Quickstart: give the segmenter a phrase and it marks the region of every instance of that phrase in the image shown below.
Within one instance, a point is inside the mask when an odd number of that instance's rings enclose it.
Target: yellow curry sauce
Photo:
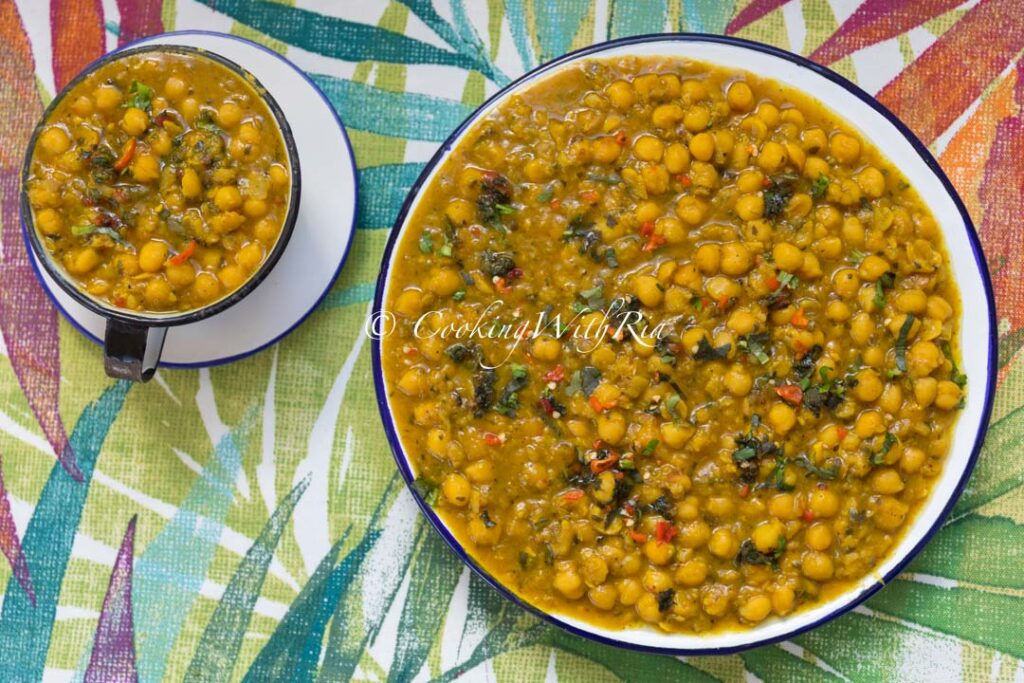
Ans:
[[[238,288],[259,268],[276,242],[288,210],[291,185],[289,161],[282,135],[268,106],[247,80],[214,60],[190,53],[147,51],[111,61],[78,83],[53,109],[36,141],[26,189],[42,243],[82,289],[104,303],[131,311],[182,312],[205,306]]]
[[[886,556],[942,469],[967,381],[955,364],[960,302],[936,221],[897,169],[819,102],[768,80],[691,61],[629,58],[582,63],[533,86],[475,125],[434,178],[397,249],[386,305],[399,322],[383,343],[383,370],[402,443],[440,515],[488,572],[533,605],[615,628],[650,622],[667,631],[694,632],[756,624],[848,589]]]

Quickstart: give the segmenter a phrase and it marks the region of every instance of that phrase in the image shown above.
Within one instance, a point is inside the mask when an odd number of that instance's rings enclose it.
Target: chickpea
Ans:
[[[850,337],[858,346],[866,346],[874,333],[875,325],[869,313],[861,312],[852,318],[850,329]]]
[[[790,586],[780,586],[773,591],[771,596],[772,608],[775,613],[779,615],[784,615],[791,611],[795,602],[795,592]]]
[[[204,302],[212,301],[220,295],[221,291],[221,285],[218,279],[210,273],[204,272],[198,274],[192,286],[192,290],[195,296],[199,301]]]
[[[693,258],[694,263],[700,271],[706,275],[713,275],[719,272],[721,261],[721,248],[718,244],[710,243],[701,245],[696,251]]]
[[[664,543],[655,539],[652,539],[645,542],[643,548],[644,554],[648,561],[655,565],[661,566],[667,564],[672,558],[674,554],[674,546],[669,543]]]
[[[932,405],[936,401],[938,386],[938,380],[930,377],[921,377],[914,381],[913,387],[915,399],[921,408],[926,408]]]
[[[45,130],[39,137],[38,142],[39,146],[48,154],[52,156],[56,156],[64,153],[71,147],[71,140],[66,131],[58,125],[52,125]]]
[[[85,118],[93,114],[94,106],[92,99],[85,95],[81,95],[72,103],[71,108],[72,112],[78,116]]]
[[[661,424],[659,429],[661,437],[667,446],[674,448],[680,448],[685,445],[693,435],[694,431],[692,426],[685,424],[679,424],[672,422],[666,422]],[[679,409],[679,405],[683,405],[681,402],[677,407],[677,412]]]
[[[804,575],[808,578],[818,581],[825,581],[831,579],[834,573],[834,565],[831,557],[823,552],[811,550],[804,553],[801,559],[802,564],[801,568]]]
[[[268,213],[269,209],[267,202],[262,199],[248,198],[244,200],[243,207],[243,212],[248,218],[258,219],[263,217]]]
[[[585,582],[588,586],[592,587],[602,584],[606,581],[609,571],[607,563],[598,553],[592,553],[584,557],[580,563],[580,571]]]
[[[656,277],[645,275],[634,278],[633,285],[634,292],[643,304],[648,307],[653,308],[658,306],[662,303],[664,294]]]
[[[158,310],[166,308],[172,304],[176,299],[169,283],[163,278],[156,278],[149,280],[144,291],[144,300],[149,308]]]
[[[864,195],[872,199],[877,199],[883,195],[886,187],[885,177],[879,169],[871,166],[868,166],[855,175],[855,182],[857,183]]]
[[[914,343],[907,352],[906,358],[908,369],[912,377],[918,378],[930,375],[943,362],[943,356],[937,345],[930,341],[925,340]]]
[[[839,512],[840,502],[839,498],[835,493],[829,489],[816,489],[809,494],[808,499],[808,506],[816,518],[826,518],[835,516]]]
[[[733,396],[742,397],[749,395],[752,389],[753,383],[753,379],[743,366],[739,364],[734,364],[727,372],[723,379],[726,388]]]
[[[785,529],[782,523],[777,520],[771,520],[759,524],[753,531],[751,537],[754,546],[760,551],[764,553],[771,552],[777,548],[780,538],[784,537]]]
[[[752,258],[749,250],[742,243],[736,242],[731,242],[722,246],[721,251],[721,262],[720,266],[721,270],[725,275],[734,276],[739,276],[744,274],[750,269]]]
[[[734,110],[741,112],[745,112],[751,109],[753,102],[753,93],[749,85],[742,81],[735,81],[728,86],[727,95],[727,100],[730,107]]]
[[[244,270],[249,273],[254,272],[262,262],[264,257],[264,251],[262,246],[258,241],[248,243],[241,248],[236,255],[235,259],[237,264]]]
[[[623,80],[617,80],[606,87],[606,92],[612,105],[621,111],[631,108],[635,102],[635,96],[633,88],[629,83]]]
[[[796,424],[796,414],[792,407],[784,403],[774,403],[770,409],[768,415],[768,424],[779,434],[784,435],[790,431]]]
[[[869,403],[878,399],[881,395],[884,388],[878,373],[868,367],[857,373],[857,384],[853,390],[855,397],[862,402]]]
[[[241,107],[237,104],[228,100],[219,106],[216,116],[218,124],[223,128],[230,129],[239,124],[244,113]]]
[[[822,176],[828,176],[831,169],[827,161],[817,156],[810,156],[805,159],[803,170],[803,175],[809,180],[813,182]]]
[[[95,269],[101,263],[101,258],[97,251],[90,247],[86,247],[71,255],[70,262],[66,262],[66,267],[72,274],[79,275],[84,275]]]
[[[145,111],[134,107],[129,107],[122,117],[121,124],[122,129],[128,134],[134,136],[141,136],[149,126],[149,118]]]
[[[938,296],[931,296],[927,298],[926,309],[928,317],[941,321],[945,321],[951,317],[953,313],[953,308],[946,300]]]
[[[888,261],[876,255],[872,254],[865,257],[862,261],[858,269],[858,273],[863,280],[870,282],[874,282],[883,276],[886,272],[890,271],[891,267]]]
[[[490,459],[478,459],[466,466],[464,470],[465,475],[474,483],[479,484],[490,484],[494,479],[494,466]]]
[[[912,474],[918,472],[924,464],[927,459],[925,452],[919,448],[913,447],[909,447],[904,449],[903,453],[899,461],[900,469],[907,474]]]
[[[703,220],[707,211],[707,204],[699,198],[691,195],[683,196],[677,203],[676,208],[677,216],[687,224],[693,226],[699,225]]]
[[[822,523],[817,523],[808,528],[805,534],[805,541],[808,547],[813,550],[822,551],[826,550],[831,546],[833,539],[833,535],[829,525]]]
[[[664,163],[668,171],[673,174],[679,174],[684,173],[690,168],[691,156],[688,147],[680,143],[676,142],[669,145],[664,154]]]
[[[757,160],[758,165],[768,173],[774,173],[787,163],[787,157],[785,148],[777,142],[771,141],[767,141],[762,146],[759,154]]]
[[[60,214],[54,209],[48,208],[40,211],[36,214],[35,219],[36,225],[43,234],[52,236],[60,233],[63,228],[64,223]]]
[[[844,268],[837,271],[834,276],[833,281],[835,291],[842,297],[846,299],[851,299],[856,295],[860,288],[861,281],[859,275],[855,270],[848,268]]]
[[[635,156],[639,159],[646,161],[657,162],[661,160],[664,152],[664,145],[661,140],[656,137],[649,135],[642,135],[635,140],[633,144],[633,149]]]
[[[93,97],[97,108],[101,111],[108,112],[113,110],[120,106],[122,101],[122,95],[120,91],[116,86],[104,84],[98,87],[94,93]]]
[[[218,271],[217,276],[223,286],[229,291],[236,289],[245,281],[246,277],[241,268],[235,265],[229,265],[222,268]]]
[[[704,106],[692,106],[687,109],[683,118],[684,127],[691,133],[697,133],[707,129],[711,120],[710,113]]]
[[[621,411],[611,411],[611,412],[598,416],[597,423],[598,436],[604,441],[612,445],[618,444],[625,435],[627,424],[624,416]]]
[[[683,119],[684,113],[682,107],[675,103],[660,105],[654,109],[651,115],[651,121],[656,127],[668,130],[672,128]]]
[[[650,593],[645,593],[639,599],[636,604],[636,611],[638,616],[643,620],[649,623],[656,623],[661,620],[662,616],[659,604],[658,598],[654,595]]]
[[[165,276],[170,284],[179,289],[189,286],[194,282],[196,276],[194,267],[191,263],[187,262],[178,265],[170,264],[165,267]]]
[[[934,403],[938,408],[945,410],[952,410],[959,404],[962,398],[962,391],[958,385],[951,381],[947,380],[938,381],[937,387],[937,391]]]
[[[134,162],[131,166],[132,177],[137,181],[145,183],[157,180],[160,176],[160,165],[158,159],[154,156],[150,154],[142,154],[137,156]]]
[[[707,162],[714,156],[715,148],[714,138],[706,131],[694,135],[689,142],[689,151],[693,158],[702,161]]]
[[[532,353],[537,359],[550,362],[555,360],[559,357],[561,350],[561,342],[553,337],[545,335],[539,337],[533,342]]]
[[[841,301],[830,301],[826,308],[826,316],[831,320],[837,322],[844,322],[850,319],[851,313],[849,306],[845,303]]]
[[[160,271],[162,269],[168,253],[168,245],[163,242],[155,240],[150,240],[141,247],[138,258],[139,262],[139,266],[143,271],[153,273]]]
[[[588,597],[591,603],[599,609],[607,611],[613,609],[619,597],[617,589],[613,585],[604,584],[595,586],[587,592]]]
[[[426,280],[425,285],[428,290],[439,296],[445,297],[451,295],[463,286],[463,280],[453,268],[434,268],[430,272]]]
[[[780,270],[788,272],[793,272],[800,268],[804,262],[804,254],[800,248],[788,242],[780,242],[773,247],[772,254],[776,265]]]
[[[698,548],[707,543],[711,536],[711,530],[707,523],[702,520],[698,519],[689,522],[681,527],[679,537],[679,541],[682,546],[688,548]]]
[[[708,543],[708,548],[711,553],[717,557],[724,559],[734,557],[738,549],[738,545],[737,540],[730,528],[722,526],[714,530]]]
[[[802,504],[799,498],[790,493],[779,493],[772,497],[769,503],[769,511],[771,515],[779,519],[788,521],[795,519],[802,514],[803,510]]]
[[[895,469],[889,468],[883,468],[875,471],[871,478],[871,485],[873,490],[877,493],[887,495],[894,494],[902,491],[904,487],[904,483],[901,476]]]
[[[872,520],[876,526],[885,531],[892,531],[900,527],[903,523],[910,508],[897,499],[890,496],[882,496],[875,509]]]
[[[772,602],[770,598],[763,594],[758,594],[749,598],[739,609],[739,614],[742,619],[748,622],[755,623],[761,622],[769,615],[772,610]]]
[[[703,583],[708,575],[709,569],[707,564],[702,558],[696,558],[685,562],[675,571],[674,578],[676,582],[688,587],[694,587]]]
[[[617,587],[619,595],[619,602],[625,606],[634,606],[644,593],[644,589],[640,581],[634,578],[623,578],[618,583]]]
[[[709,615],[713,617],[719,617],[724,615],[730,608],[732,601],[732,595],[727,586],[719,584],[708,586],[704,589],[701,605],[703,610]]]
[[[201,196],[203,189],[202,183],[198,173],[190,167],[185,169],[182,175],[181,182],[182,193],[185,198],[190,199],[195,199]]]
[[[832,136],[829,142],[831,155],[841,164],[851,164],[857,161],[861,152],[861,143],[854,137],[848,134],[839,132]]]

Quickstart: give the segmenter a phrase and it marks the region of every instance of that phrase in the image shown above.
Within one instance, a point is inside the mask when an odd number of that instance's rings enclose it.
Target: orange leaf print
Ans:
[[[896,113],[925,143],[932,143],[973,102],[1011,62],[1024,46],[1024,12],[1020,11],[1019,0],[983,0],[971,9],[934,44],[878,93],[877,99]]]
[[[65,85],[90,63],[105,52],[104,20],[101,0],[52,0],[50,7],[50,14],[52,37],[52,59],[55,84],[58,89]]]
[[[863,48],[897,36],[963,4],[960,0],[867,0],[823,43],[811,54],[810,59],[823,64],[829,64]]]

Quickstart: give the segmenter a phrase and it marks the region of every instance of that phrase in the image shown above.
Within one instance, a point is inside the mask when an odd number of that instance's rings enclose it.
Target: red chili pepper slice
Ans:
[[[642,248],[643,251],[652,251],[662,246],[667,242],[666,238],[661,235],[655,234],[651,234]]]
[[[659,521],[656,526],[655,532],[655,536],[658,542],[663,543],[669,543],[678,533],[678,529],[670,523],[666,521]]]
[[[563,502],[570,503],[574,502],[580,499],[584,496],[584,492],[578,489],[574,489],[567,492],[560,497]]]
[[[812,510],[808,508],[804,510],[802,517],[805,522],[809,523],[814,520],[814,514]]]
[[[565,371],[563,366],[557,365],[551,370],[544,374],[542,379],[546,382],[562,382],[565,378]]]
[[[647,536],[640,532],[633,530],[629,532],[630,537],[637,543],[643,543],[647,541]]]
[[[121,155],[115,163],[113,168],[117,171],[121,171],[127,168],[133,157],[137,147],[137,141],[134,137],[129,139],[123,150]]]
[[[775,391],[780,398],[793,405],[798,405],[802,402],[803,392],[799,386],[795,385],[783,385],[785,386],[776,387]]]
[[[618,453],[613,453],[602,459],[591,460],[589,464],[592,472],[596,474],[609,470],[617,463],[620,457]]]
[[[490,446],[496,446],[501,444],[501,438],[496,434],[490,432],[486,432],[483,437],[486,444]]]
[[[791,324],[799,328],[806,328],[809,324],[809,320],[806,316],[804,308],[801,306],[796,310],[791,319]]]
[[[168,260],[173,265],[182,265],[196,252],[196,242],[192,239],[183,250]]]
[[[588,203],[595,203],[600,200],[600,195],[594,190],[588,189],[580,192],[580,198],[584,201]]]

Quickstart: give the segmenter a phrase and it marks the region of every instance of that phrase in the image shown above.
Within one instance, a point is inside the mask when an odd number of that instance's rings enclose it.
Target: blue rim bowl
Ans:
[[[871,574],[840,595],[781,618],[771,618],[750,629],[693,634],[669,634],[648,627],[617,630],[599,627],[564,614],[546,612],[523,600],[483,568],[465,548],[431,506],[411,487],[411,494],[428,520],[459,558],[502,595],[538,617],[569,632],[600,643],[654,654],[679,655],[727,654],[782,641],[826,623],[855,608],[896,577],[939,529],[968,481],[981,448],[992,407],[997,367],[997,338],[994,296],[988,269],[976,230],[953,186],[925,145],[891,112],[855,84],[836,73],[805,58],[771,46],[732,37],[683,33],[630,37],[589,46],[542,65],[502,89],[476,110],[441,146],[412,187],[398,215],[385,248],[370,319],[386,319],[383,303],[389,283],[395,247],[406,229],[423,190],[469,129],[507,98],[559,70],[586,59],[634,55],[692,58],[774,79],[809,94],[840,115],[893,161],[917,190],[940,224],[964,305],[960,343],[964,368],[970,378],[966,405],[960,416],[951,449],[930,494],[886,559]],[[385,432],[401,475],[409,486],[416,478],[398,435],[391,412],[381,364],[381,341],[378,335],[371,344],[375,390]]]

